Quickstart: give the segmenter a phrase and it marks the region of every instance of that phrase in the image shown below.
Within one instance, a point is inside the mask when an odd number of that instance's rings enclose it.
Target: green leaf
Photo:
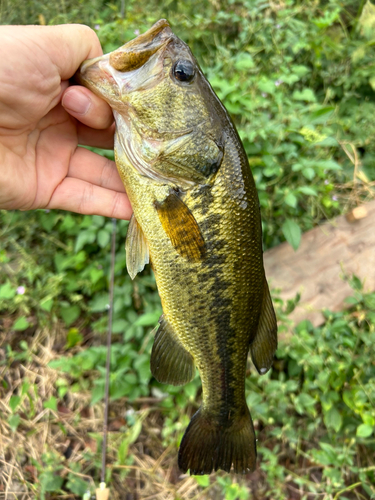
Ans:
[[[134,373],[130,372],[123,375],[123,370],[121,370],[117,376],[116,372],[115,374],[112,374],[112,376],[120,377],[126,382],[131,385],[133,385],[137,384],[137,377]]]
[[[324,422],[327,428],[332,428],[335,432],[339,431],[342,425],[342,417],[339,411],[333,405],[328,411],[324,413]]]
[[[331,463],[335,463],[337,460],[337,453],[335,449],[331,444],[323,442],[319,442],[320,447],[325,453],[329,461],[329,462],[325,464]]]
[[[60,314],[66,325],[67,326],[69,326],[75,321],[79,318],[81,312],[80,307],[76,304],[66,307],[61,307],[60,312]]]
[[[95,294],[94,298],[90,303],[89,305],[92,312],[101,312],[107,310],[109,305],[109,298],[108,293],[104,292],[105,293],[99,293]]]
[[[12,395],[9,401],[9,406],[12,412],[13,413],[14,413],[16,409],[19,405],[21,401],[21,397],[16,395]]]
[[[309,180],[312,180],[314,178],[316,174],[314,169],[310,167],[307,167],[302,170],[302,174]]]
[[[314,94],[313,90],[306,88],[301,91],[303,92],[296,90],[294,91],[292,97],[294,98],[292,99],[310,102],[315,102],[316,100],[315,94]]]
[[[308,186],[302,186],[298,188],[299,192],[303,193],[304,194],[313,196],[317,196],[317,192],[314,187]]]
[[[75,254],[66,255],[61,253],[55,253],[54,260],[57,271],[60,273],[67,269],[79,269],[87,259],[87,255],[84,251],[80,251]]]
[[[101,248],[102,248],[106,247],[109,243],[111,235],[109,232],[104,229],[102,229],[98,231],[97,240],[98,243]]]
[[[51,230],[57,222],[59,217],[60,216],[53,211],[51,212],[44,212],[40,211],[39,214],[39,220],[42,227],[48,232],[52,231]]]
[[[297,199],[295,195],[291,193],[290,193],[288,194],[287,194],[284,200],[286,204],[294,208],[297,206]]]
[[[62,222],[59,228],[60,232],[65,232],[76,227],[76,221],[71,214],[67,213],[64,217]]]
[[[112,332],[115,333],[123,333],[129,325],[129,324],[125,319],[121,318],[114,320],[112,327]]]
[[[345,303],[352,305],[358,305],[356,304],[360,303],[360,299],[359,301],[357,298],[350,296],[351,297],[346,297],[344,300]]]
[[[150,365],[149,355],[143,354],[134,359],[134,365],[133,363],[134,368],[137,372],[139,378],[142,383],[148,384],[150,380],[151,376]]]
[[[63,483],[63,478],[59,476],[54,472],[47,471],[40,474],[39,479],[39,481],[41,485],[42,490],[46,492],[56,492],[61,489],[61,487]]]
[[[90,244],[94,242],[96,238],[96,233],[94,230],[90,228],[91,229],[84,230],[79,233],[76,242],[74,250],[77,254],[86,244]]]
[[[311,69],[306,66],[302,65],[293,65],[291,68],[291,69],[297,76],[302,77],[306,75],[311,72]]]
[[[129,443],[129,439],[127,435],[122,439],[122,440],[119,447],[118,448],[117,454],[118,460],[119,465],[124,465],[128,454]]]
[[[36,387],[37,386],[32,386],[27,378],[25,378],[22,384],[21,389],[21,394],[22,396],[26,394],[30,388],[31,386],[35,391]]]
[[[342,168],[340,164],[333,160],[322,160],[317,163],[317,165],[321,168],[325,170],[342,170]]]
[[[57,398],[53,396],[51,396],[50,399],[44,402],[43,405],[44,408],[54,410],[52,411],[57,411]]]
[[[65,348],[65,349],[69,349],[82,342],[83,338],[83,335],[81,334],[77,328],[72,328],[68,331],[67,338]]]
[[[95,284],[96,284],[98,280],[104,276],[103,270],[101,269],[97,269],[96,267],[92,267],[89,272],[90,274],[90,279],[94,285]]]
[[[325,136],[327,137],[323,138],[315,143],[316,146],[323,147],[338,147],[339,145],[338,141],[333,137],[331,137]]]
[[[105,223],[105,217],[96,215],[92,216],[92,225],[96,227],[101,228]]]
[[[8,419],[8,423],[13,433],[16,432],[17,429],[21,419],[20,416],[21,415],[15,414],[13,415],[11,415]]]
[[[316,401],[313,397],[306,393],[301,393],[298,397],[299,402],[304,406],[306,407],[315,406],[316,402]]]
[[[374,91],[375,89],[375,76],[371,77],[369,80],[370,85]]]
[[[68,476],[68,480],[65,487],[75,495],[82,497],[85,494],[89,487],[89,483],[69,472]]]
[[[30,324],[24,316],[21,316],[15,321],[13,325],[13,329],[17,331],[23,331],[29,327],[30,325]]]
[[[93,405],[103,399],[105,390],[104,385],[104,383],[100,384],[96,384],[92,390],[91,391],[91,405]]]
[[[185,394],[187,397],[188,398],[193,401],[195,399],[197,392],[197,386],[195,382],[193,381],[186,385],[185,385],[183,389]]]
[[[374,430],[374,426],[373,426],[366,424],[362,424],[357,427],[356,434],[359,437],[366,438],[371,436]]]
[[[72,370],[72,360],[69,359],[65,357],[61,357],[61,358],[50,361],[47,366],[52,369],[59,370],[68,373]]]
[[[210,476],[208,475],[203,475],[201,476],[193,476],[195,479],[198,485],[204,488],[208,487],[210,484]]]
[[[274,83],[275,82],[264,78],[259,82],[258,83],[258,87],[260,91],[268,94],[272,94],[274,93],[276,88]]]
[[[16,294],[16,289],[12,287],[12,286],[8,280],[6,283],[0,286],[0,299],[9,299],[13,298]]]
[[[286,219],[286,220],[282,226],[282,231],[288,243],[292,246],[294,250],[297,250],[300,244],[301,238],[301,230],[298,224],[292,220],[290,219]]]
[[[375,424],[375,416],[372,415],[368,413],[365,413],[361,415],[363,422],[368,425],[374,428]]]
[[[154,326],[158,322],[159,318],[162,313],[161,311],[157,310],[158,311],[142,314],[133,324],[133,326]]]
[[[225,500],[236,500],[238,499],[239,491],[240,486],[236,483],[233,483],[226,488],[225,496]]]
[[[129,444],[131,444],[135,442],[138,438],[141,432],[142,428],[142,422],[139,418],[135,423],[130,429],[129,434]]]
[[[246,53],[238,53],[240,54],[236,57],[235,64],[235,68],[240,71],[240,70],[244,70],[252,68],[256,67],[255,66],[255,64],[251,55],[250,54],[245,52]]]
[[[355,404],[353,394],[351,391],[344,391],[343,394],[343,400],[348,407],[352,410],[355,410]]]
[[[110,390],[110,392],[111,400],[115,400],[124,397],[124,396],[129,397],[129,395],[136,385],[137,384],[131,384],[127,381],[124,379],[118,379],[111,383]],[[93,401],[94,399],[94,393],[93,395]],[[133,374],[135,378],[136,379],[135,375]]]
[[[375,5],[369,0],[367,0],[363,7],[361,15],[358,20],[358,26],[362,35],[370,39],[373,38],[375,27]]]
[[[310,113],[308,116],[308,122],[311,123],[323,123],[332,115],[335,108],[331,106],[327,106],[329,107],[323,107]]]
[[[49,298],[45,298],[44,300],[43,298],[39,304],[39,307],[47,312],[50,312],[52,308],[53,304],[53,299]]]

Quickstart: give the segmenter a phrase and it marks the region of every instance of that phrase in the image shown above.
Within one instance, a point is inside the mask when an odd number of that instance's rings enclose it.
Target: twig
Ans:
[[[343,489],[336,493],[333,499],[334,500],[338,500],[340,495],[345,492],[349,491],[362,484],[362,481],[355,483]]]

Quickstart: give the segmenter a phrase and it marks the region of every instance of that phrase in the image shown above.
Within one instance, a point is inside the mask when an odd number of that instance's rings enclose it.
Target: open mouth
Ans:
[[[110,83],[115,83],[115,79],[109,69],[109,65],[108,61],[100,61],[98,65],[100,70],[105,78]]]
[[[125,72],[136,70],[142,66],[158,51],[169,42],[174,35],[170,28],[169,24],[164,18],[156,23],[147,31],[110,54],[109,63],[116,71]]]
[[[75,76],[75,81],[88,87],[105,97],[109,97],[102,94],[116,93],[120,95],[150,87],[160,79],[165,49],[171,40],[175,37],[166,20],[160,20],[145,33],[132,40],[113,52],[84,62]],[[117,86],[117,91],[113,92]]]

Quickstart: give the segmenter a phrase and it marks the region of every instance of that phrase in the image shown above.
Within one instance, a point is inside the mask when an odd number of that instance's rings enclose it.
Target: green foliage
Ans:
[[[287,240],[295,249],[299,247],[302,232],[343,211],[354,200],[371,196],[371,183],[375,178],[375,83],[374,32],[368,16],[361,15],[362,1],[334,0],[268,2],[264,0],[170,2],[151,0],[146,6],[134,0],[126,2],[123,16],[119,2],[72,0],[41,2],[37,0],[4,0],[0,5],[1,23],[46,23],[81,22],[94,27],[107,53],[135,36],[135,30],[143,31],[159,18],[168,17],[176,33],[189,44],[219,97],[223,100],[241,136],[256,182],[262,211],[265,249]],[[195,477],[199,490],[226,499],[290,499],[299,489],[302,498],[345,499],[355,492],[358,498],[375,498],[374,454],[375,450],[375,376],[373,358],[375,311],[375,294],[362,294],[361,285],[354,277],[350,311],[337,313],[326,312],[326,324],[318,329],[303,321],[289,340],[281,342],[273,370],[266,376],[249,375],[245,392],[259,439],[260,481],[237,480],[228,476]],[[5,346],[0,366],[5,369],[26,365],[39,353],[32,336],[42,329],[62,329],[65,337],[48,367],[57,371],[52,394],[40,391],[37,383],[25,377],[9,399],[6,421],[12,435],[23,431],[41,406],[45,421],[52,421],[64,434],[68,432],[56,415],[61,404],[72,395],[91,395],[91,406],[101,401],[104,391],[105,349],[103,345],[108,323],[109,248],[112,223],[103,217],[40,210],[33,212],[0,212],[0,312],[6,327],[16,339]],[[133,410],[126,412],[126,422],[110,444],[117,452],[108,480],[116,469],[123,482],[134,460],[134,444],[141,437],[149,410],[139,413],[137,401],[150,396],[160,401],[150,411],[159,412],[164,423],[160,436],[163,446],[176,450],[192,413],[199,405],[201,391],[199,376],[184,387],[161,386],[152,378],[149,367],[152,331],[162,311],[153,276],[148,268],[132,282],[126,272],[124,243],[128,222],[118,220],[117,231],[113,331],[110,386],[111,402],[126,401]],[[87,472],[97,477],[101,462],[96,453],[87,451],[77,460],[63,460],[60,452],[47,450],[41,460],[33,463],[37,471],[33,486],[37,498],[55,498],[65,494],[81,497],[88,491]],[[278,318],[284,323],[295,301],[279,305]],[[92,437],[100,447],[101,437],[92,432]],[[97,150],[113,160],[113,152]]]
[[[63,483],[63,479],[60,474],[63,468],[61,456],[54,452],[45,452],[42,457],[43,462],[43,466],[35,461],[35,466],[39,473],[38,476],[38,480],[40,487],[40,496],[41,500],[46,500],[46,493],[51,492],[60,492]]]
[[[347,486],[345,475],[364,478],[366,468],[358,462],[361,447],[365,447],[370,454],[375,454],[375,442],[372,437],[375,429],[375,366],[370,362],[375,338],[375,294],[364,295],[357,290],[351,300],[355,307],[351,313],[326,313],[327,321],[323,327],[315,328],[307,321],[300,323],[289,343],[280,345],[276,367],[270,375],[256,380],[252,376],[246,381],[249,392],[247,401],[254,414],[271,434],[281,440],[286,439],[295,453],[295,458],[304,457],[311,463],[323,469],[323,476],[331,482],[326,484],[324,492],[328,493]],[[266,454],[260,466],[266,469],[269,477],[270,467],[274,476],[274,487],[280,496],[283,490],[282,483],[287,474],[286,470],[275,462],[273,467],[271,462],[277,455],[277,449],[273,449],[272,457],[267,449],[263,447],[261,452]],[[374,468],[369,468],[364,488],[373,495]],[[300,478],[309,492],[318,492],[316,485],[312,487],[307,476]]]

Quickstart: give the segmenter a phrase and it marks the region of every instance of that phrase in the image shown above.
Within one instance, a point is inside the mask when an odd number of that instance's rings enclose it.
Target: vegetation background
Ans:
[[[106,53],[116,48],[163,17],[170,21],[176,34],[189,44],[208,78],[238,127],[257,185],[262,210],[265,250],[286,240],[297,249],[301,233],[375,195],[375,7],[361,0],[191,0],[108,1],[100,0],[0,0],[1,24],[37,24],[84,23],[96,30]],[[272,370],[262,378],[249,369],[247,396],[258,438],[259,463],[257,471],[242,478],[222,473],[199,477],[181,476],[176,465],[178,443],[200,399],[200,378],[179,389],[156,383],[148,369],[152,336],[161,308],[152,273],[148,269],[132,282],[126,272],[124,242],[128,222],[119,221],[117,236],[110,417],[107,482],[115,499],[337,500],[375,498],[375,294],[364,294],[359,280],[352,276],[353,295],[346,310],[337,314],[325,310],[326,323],[317,329],[305,320],[293,330],[286,315],[294,306],[275,297],[282,338]],[[109,273],[111,222],[102,217],[43,210],[26,213],[0,211],[0,499],[90,499],[99,480]],[[113,158],[111,151],[101,152]]]

